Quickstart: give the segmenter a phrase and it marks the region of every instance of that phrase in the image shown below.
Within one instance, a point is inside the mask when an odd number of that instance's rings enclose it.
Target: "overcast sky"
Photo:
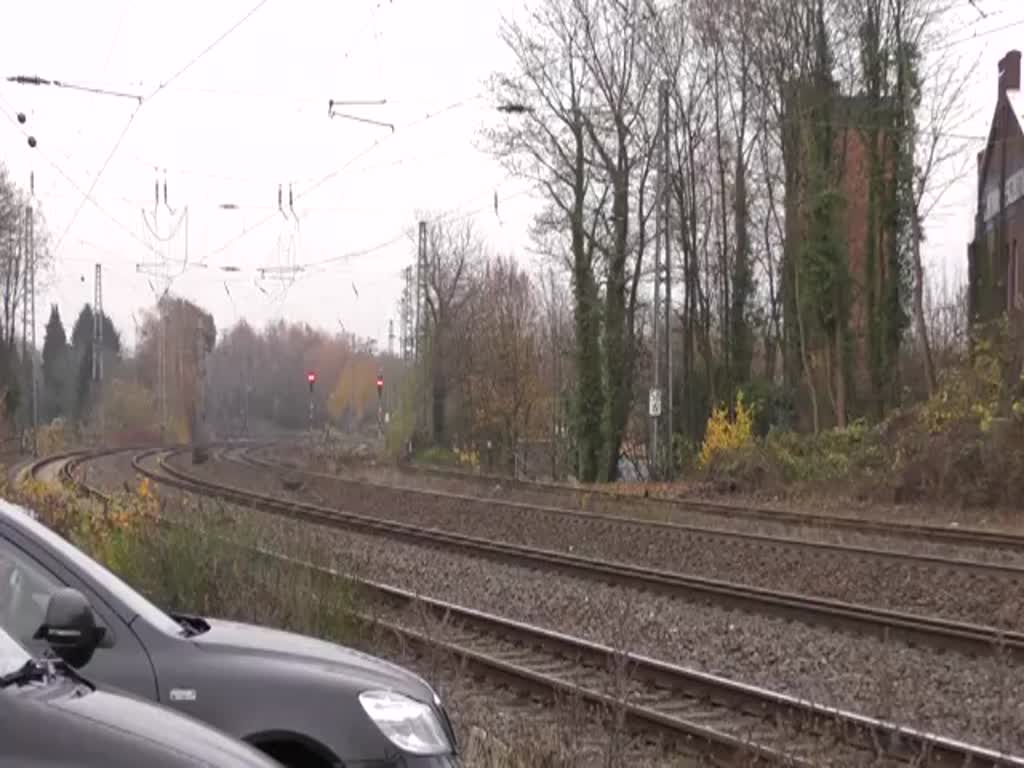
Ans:
[[[183,0],[179,2],[4,0],[0,32],[0,78],[25,73],[147,96],[172,81],[140,106],[131,99],[0,82],[0,155],[15,179],[27,184],[30,171],[57,250],[55,269],[36,300],[40,335],[51,303],[57,303],[67,324],[93,293],[94,264],[103,264],[103,305],[131,345],[134,317],[153,302],[159,279],[135,266],[168,257],[172,291],[208,308],[221,329],[243,316],[256,325],[281,317],[337,331],[339,325],[387,345],[387,320],[397,318],[402,269],[413,261],[412,233],[419,210],[474,216],[494,248],[526,258],[527,228],[537,203],[527,188],[478,149],[478,128],[499,117],[486,96],[484,80],[509,60],[496,35],[500,16],[520,10],[523,0],[264,0]],[[1019,0],[976,0],[951,1],[948,60],[978,61],[965,122],[956,129],[971,137],[986,135],[995,97],[997,62],[1009,48],[1024,48],[1024,4]],[[957,280],[963,277],[974,203],[973,170],[948,191],[927,225],[928,268]],[[397,130],[328,117],[328,100],[386,100],[386,105],[339,107],[357,116],[395,124]],[[294,189],[298,222],[277,212],[278,184]],[[153,182],[166,174],[172,214],[161,206],[154,224]],[[5,117],[23,111],[39,146],[30,150],[18,126]],[[256,12],[175,79],[181,69],[256,7]],[[274,268],[304,266],[290,285],[275,278]],[[84,199],[109,157],[99,182]]]

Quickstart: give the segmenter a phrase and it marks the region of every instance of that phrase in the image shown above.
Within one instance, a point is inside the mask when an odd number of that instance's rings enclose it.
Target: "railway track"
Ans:
[[[582,557],[563,552],[477,538],[347,513],[334,513],[339,516],[333,524],[358,527],[370,523],[376,530],[502,558],[543,568],[556,569],[606,581],[685,598],[842,630],[979,656],[996,653],[1009,655],[1017,661],[1024,659],[1024,634],[995,628],[990,626],[879,608],[829,599],[778,591],[667,571]],[[924,557],[919,562],[932,564],[937,562],[984,572],[992,569],[988,564]],[[811,552],[850,551],[828,545],[806,544]],[[314,505],[301,505],[306,512],[330,516],[333,511]],[[1010,566],[993,566],[997,573],[1020,574],[1021,569]],[[230,449],[222,455],[244,457],[246,452]],[[261,469],[282,467],[269,462],[257,462]],[[434,494],[439,498],[463,499],[456,495]],[[897,554],[885,552],[882,557],[900,558]]]
[[[737,766],[760,765],[817,766],[1024,766],[1024,759],[820,705],[600,645],[379,584],[361,581],[359,587],[385,609],[367,619],[428,652],[451,654],[484,678],[551,701],[570,700],[582,702],[590,709],[616,716],[627,731],[667,755],[692,756],[702,765]],[[147,451],[132,458],[135,470],[154,480],[189,492],[218,496],[233,502],[262,507],[270,500],[281,513],[309,520],[307,507],[265,498],[189,476],[167,462],[175,452]],[[81,489],[103,499],[104,494],[74,479],[74,466],[67,462],[63,474]],[[260,556],[288,560],[279,554],[258,550]],[[291,560],[295,564],[323,571],[328,569]],[[426,629],[422,617],[425,610],[432,620]]]
[[[362,479],[345,478],[304,468],[281,464],[254,456],[251,447],[232,449],[221,454],[223,458],[263,470],[267,469],[286,470],[351,486],[387,490],[400,495],[448,500],[528,512],[535,512],[616,526],[633,526],[700,536],[711,544],[716,540],[742,542],[757,546],[789,548],[804,552],[813,557],[836,555],[872,558],[882,562],[896,562],[927,566],[936,566],[976,574],[1006,576],[1024,581],[1024,567],[1019,565],[985,562],[963,558],[914,553],[878,548],[804,540],[765,534],[710,528],[673,522],[641,520],[562,507],[542,505],[502,499],[491,499],[460,493],[397,487]]]
[[[980,657],[998,655],[1024,661],[1024,634],[996,629],[992,627],[805,596],[573,555],[412,525],[258,493],[196,478],[171,465],[167,456],[151,451],[133,457],[134,469],[156,481],[281,515],[325,526],[377,534],[534,568],[566,573],[585,578],[690,600],[827,627],[831,630],[871,636]]]
[[[831,514],[795,512],[751,505],[689,499],[666,498],[657,496],[639,497],[596,486],[575,487],[554,482],[530,481],[500,475],[484,474],[451,468],[435,467],[407,463],[400,466],[401,472],[414,476],[449,478],[490,489],[496,485],[544,494],[552,499],[559,499],[576,508],[586,508],[589,499],[601,499],[626,505],[635,505],[664,513],[685,512],[719,516],[724,519],[737,519],[755,522],[784,524],[802,528],[819,528],[885,536],[894,539],[986,548],[1024,553],[1024,535],[1001,531],[962,527],[946,527],[917,523],[874,520]]]

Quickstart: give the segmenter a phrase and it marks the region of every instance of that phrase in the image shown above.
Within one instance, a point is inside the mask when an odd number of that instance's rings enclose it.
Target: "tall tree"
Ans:
[[[86,304],[79,313],[72,330],[70,357],[72,369],[76,377],[72,400],[72,413],[76,420],[85,420],[92,410],[95,390],[93,383],[94,327],[94,313],[91,305]],[[102,355],[105,376],[112,374],[121,356],[120,334],[108,316],[104,312],[101,316],[102,330]]]
[[[600,218],[593,213],[603,207],[608,193],[595,179],[592,145],[588,138],[584,112],[591,86],[580,23],[570,2],[563,0],[545,0],[532,10],[527,24],[505,20],[500,35],[514,59],[511,70],[496,77],[492,88],[500,103],[516,108],[517,114],[489,136],[494,152],[511,171],[536,182],[549,206],[538,222],[538,234],[545,251],[564,263],[571,276],[576,346],[574,351],[577,385],[573,405],[573,430],[577,447],[576,474],[583,481],[594,481],[602,474],[605,440],[603,417],[605,409],[601,336],[602,314],[597,269],[596,229]]]
[[[41,409],[46,420],[69,415],[71,402],[69,396],[71,390],[72,370],[70,366],[70,350],[58,306],[54,303],[45,330],[42,354],[42,371],[43,389],[41,403]]]

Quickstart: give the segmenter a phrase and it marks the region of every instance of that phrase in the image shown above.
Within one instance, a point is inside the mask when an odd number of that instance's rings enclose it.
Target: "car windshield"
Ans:
[[[137,615],[162,632],[179,635],[184,631],[181,625],[114,574],[46,526],[36,520],[34,515],[19,507],[5,503],[6,510],[22,515],[22,525],[57,558],[93,582],[100,590],[108,593],[111,600],[120,603],[130,612]]]
[[[24,666],[26,662],[30,660],[29,654],[11,637],[0,628],[0,677],[8,674]]]

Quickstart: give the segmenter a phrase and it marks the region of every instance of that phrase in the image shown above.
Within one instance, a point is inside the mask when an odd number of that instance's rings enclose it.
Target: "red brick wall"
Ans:
[[[848,129],[836,139],[837,151],[845,154],[844,170],[840,186],[845,201],[846,247],[848,267],[851,280],[850,332],[856,356],[852,364],[853,384],[856,393],[861,396],[868,394],[870,387],[870,376],[868,364],[868,320],[866,274],[866,262],[870,229],[869,217],[871,172],[868,145],[862,132],[856,129]],[[875,249],[878,271],[876,277],[876,296],[880,296],[887,274],[886,242],[882,230],[883,221],[879,220],[876,225],[876,240]],[[885,135],[878,137],[880,151],[884,151]]]

